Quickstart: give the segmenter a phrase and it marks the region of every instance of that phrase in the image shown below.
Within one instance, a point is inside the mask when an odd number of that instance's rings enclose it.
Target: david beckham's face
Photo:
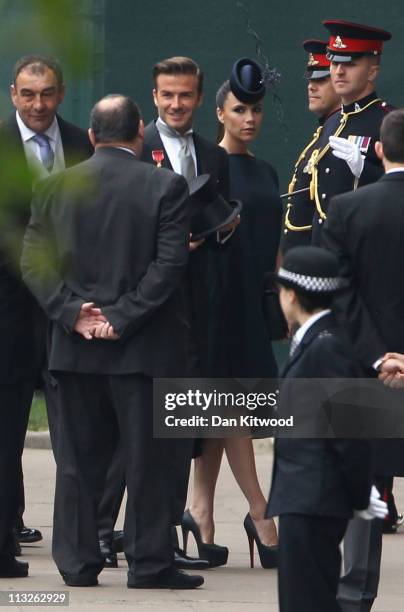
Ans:
[[[156,87],[153,91],[154,102],[158,110],[160,118],[169,126],[181,133],[185,133],[192,125],[195,113],[202,101],[202,96],[198,89],[199,81],[197,75],[176,74],[172,75],[160,74],[156,80]]]

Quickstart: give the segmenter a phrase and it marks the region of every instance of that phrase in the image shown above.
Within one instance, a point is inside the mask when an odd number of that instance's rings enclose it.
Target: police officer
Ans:
[[[330,198],[334,195],[355,189],[359,186],[376,181],[383,173],[383,168],[375,153],[374,146],[379,137],[379,130],[383,117],[391,108],[375,92],[375,82],[379,72],[383,42],[391,39],[391,34],[384,30],[339,20],[328,20],[323,23],[330,33],[330,37],[327,48],[327,56],[331,63],[330,70],[332,83],[337,94],[341,96],[342,106],[338,124],[328,143],[322,149],[313,151],[309,165],[311,176],[311,197],[315,205],[312,234],[312,244],[321,245],[321,231],[326,215]],[[336,122],[333,116],[329,121]]]
[[[308,54],[308,60],[305,75],[307,79],[308,106],[309,110],[318,116],[319,126],[309,142],[300,154],[296,162],[293,176],[288,189],[289,194],[285,216],[281,249],[284,254],[290,247],[310,245],[311,239],[311,229],[314,210],[313,202],[310,198],[309,188],[311,176],[308,172],[308,163],[314,150],[324,147],[332,130],[332,121],[327,124],[328,132],[324,130],[325,121],[340,109],[340,98],[334,90],[330,77],[330,63],[326,56],[327,49],[327,42],[311,39],[303,42],[303,47]],[[307,189],[302,193],[296,193],[302,189]]]

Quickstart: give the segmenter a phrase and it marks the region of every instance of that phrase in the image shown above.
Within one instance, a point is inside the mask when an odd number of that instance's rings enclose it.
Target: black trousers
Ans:
[[[29,414],[34,388],[34,381],[29,380],[10,385],[0,384],[0,417],[1,421],[0,432],[0,472],[1,494],[2,500],[0,504],[0,557],[14,556],[14,546],[12,534],[21,501],[21,494],[23,495],[22,455]]]
[[[53,535],[53,556],[60,573],[76,576],[92,576],[99,573],[103,566],[98,540],[98,509],[104,489],[107,470],[116,447],[116,440],[119,435],[125,460],[125,476],[128,493],[124,529],[124,549],[130,573],[138,578],[153,576],[171,565],[173,556],[170,533],[170,505],[167,472],[167,459],[170,455],[170,440],[153,439],[152,380],[140,375],[107,376],[62,372],[57,374],[58,417],[57,432],[57,467]]]
[[[278,578],[279,606],[280,612],[340,612],[336,598],[341,566],[341,555],[339,546],[344,536],[348,521],[344,519],[294,514],[284,514],[279,517],[279,555]]]

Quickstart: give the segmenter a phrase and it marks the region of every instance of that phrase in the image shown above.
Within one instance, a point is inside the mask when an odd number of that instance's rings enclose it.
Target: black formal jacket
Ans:
[[[329,118],[324,126],[325,130],[329,121],[335,126],[334,133],[343,138],[354,137],[358,139],[364,159],[364,167],[359,180],[355,179],[347,163],[333,155],[332,150],[328,145],[319,153],[318,176],[317,201],[326,217],[331,197],[374,182],[382,176],[383,172],[382,164],[376,155],[374,146],[379,137],[380,128],[383,118],[393,108],[379,98],[375,92],[364,98],[352,104],[343,106],[338,120],[338,113]],[[312,231],[312,244],[319,246],[321,242],[321,234],[325,220],[315,207]]]
[[[188,214],[188,189],[184,178],[162,169],[157,169],[140,161],[128,151],[112,147],[98,148],[90,159],[39,184],[33,198],[31,219],[25,236],[22,260],[23,278],[52,322],[49,357],[49,370],[106,374],[142,373],[154,377],[181,375],[184,371],[188,326],[184,316],[184,301],[180,285],[187,264],[189,231]],[[72,330],[81,305],[90,300],[99,306],[120,337],[117,341],[94,339],[88,341]],[[41,259],[45,247],[46,259]]]
[[[215,235],[206,239],[205,243],[190,254],[186,278],[188,301],[188,316],[192,330],[191,335],[191,349],[189,374],[193,376],[209,376],[213,374],[211,370],[209,350],[209,338],[213,332],[210,323],[211,318],[210,313],[216,311],[216,302],[221,300],[221,283],[215,268],[215,261],[217,254],[224,248],[217,244]],[[228,157],[226,151],[217,145],[210,142],[194,132],[193,137],[197,163],[197,175],[208,173],[216,184],[218,191],[225,199],[229,199],[229,172]],[[154,163],[152,156],[152,150],[164,150],[163,167],[172,170],[172,166],[164,147],[154,120],[145,127],[144,144],[142,155],[142,160],[148,163]]]
[[[277,438],[275,446],[275,453],[272,483],[268,505],[267,516],[274,516],[289,513],[345,518],[351,518],[354,509],[363,509],[368,506],[371,484],[371,468],[370,445],[367,440]],[[350,346],[341,333],[332,315],[328,314],[319,319],[307,330],[292,359],[288,362],[282,375],[284,379],[280,391],[280,410],[293,406],[293,414],[304,413],[314,401],[321,401],[321,394],[315,384],[307,386],[307,393],[301,393],[301,387],[294,386],[294,379],[329,378],[349,378],[361,376],[361,368],[353,357]]]
[[[310,161],[313,151],[322,149],[328,142],[329,136],[336,130],[339,111],[336,111],[327,117],[323,117],[319,119],[319,126],[309,142],[301,152],[296,162],[293,176],[289,185],[289,192],[295,192],[306,189],[303,193],[288,196],[283,227],[283,233],[281,243],[281,250],[284,255],[291,248],[298,246],[306,246],[311,244],[311,236],[312,224],[315,207],[315,202],[311,199],[309,190],[311,178],[311,174],[309,173]]]
[[[30,208],[33,178],[28,167],[15,114],[0,126],[0,297],[0,335],[2,339],[0,343],[0,384],[15,383],[22,379],[32,378],[38,379],[40,370],[45,360],[46,334],[46,320],[32,296],[22,282],[19,265],[23,235],[30,216]],[[86,132],[57,116],[62,141],[66,166],[69,167],[91,156],[93,150]]]
[[[375,183],[361,188],[354,192],[341,195],[332,199],[322,237],[323,245],[337,255],[340,263],[340,272],[349,282],[349,287],[336,301],[337,316],[348,332],[353,343],[357,356],[371,374],[373,363],[387,351],[404,352],[404,292],[403,273],[404,251],[404,173],[397,172],[385,175]],[[376,472],[404,475],[404,441],[386,441],[382,453],[377,453]]]

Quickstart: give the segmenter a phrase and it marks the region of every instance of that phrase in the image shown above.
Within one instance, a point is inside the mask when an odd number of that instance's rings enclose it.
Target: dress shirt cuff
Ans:
[[[381,365],[383,361],[383,357],[379,357],[372,365],[373,369],[377,371],[378,373],[380,370],[380,365]]]

